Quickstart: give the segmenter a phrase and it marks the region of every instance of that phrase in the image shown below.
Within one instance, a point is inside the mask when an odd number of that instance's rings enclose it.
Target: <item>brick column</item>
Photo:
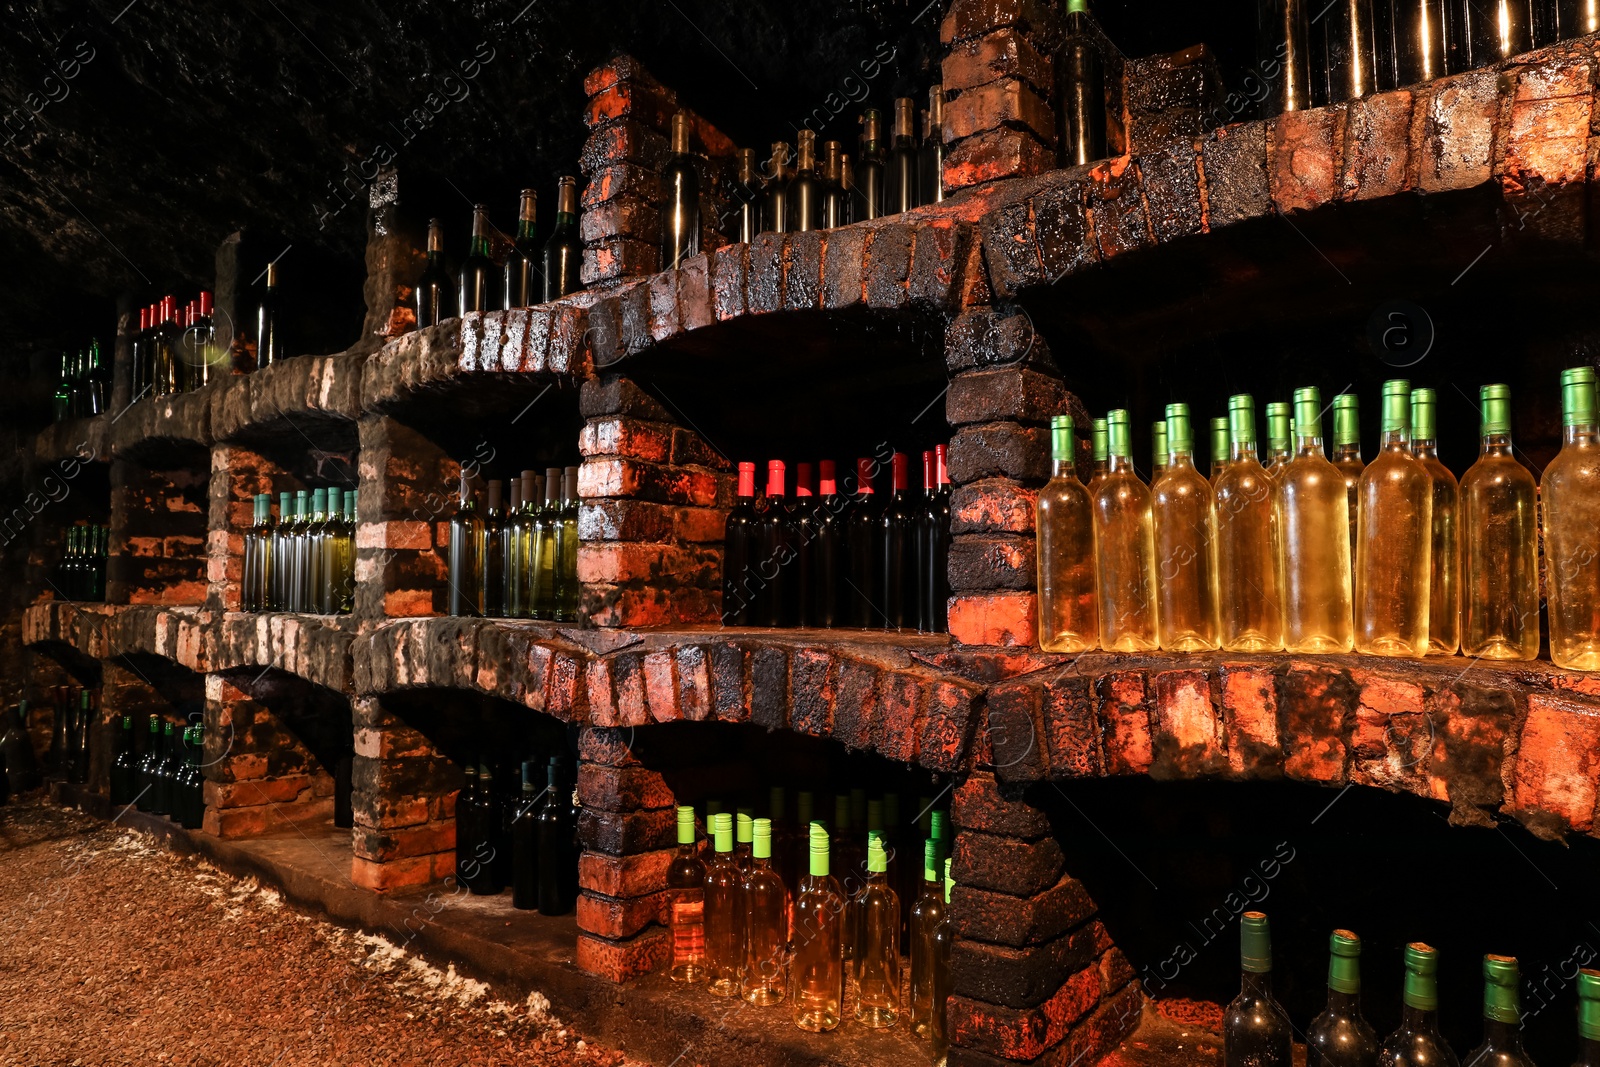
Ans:
[[[1113,946],[1083,885],[1063,872],[1063,855],[1044,813],[1002,787],[988,771],[976,771],[955,792],[950,813],[956,828],[952,872],[956,884],[950,905],[958,936],[952,961],[953,992],[947,1003],[951,1067],[996,1067],[1000,1064],[1094,1064],[1137,1026],[1143,1007],[1143,993],[1126,958]]]
[[[157,471],[123,459],[111,461],[111,539],[108,562],[108,603],[127,604],[201,605],[207,597],[206,558],[210,471],[181,468]]]
[[[353,843],[352,882],[364,888],[380,891],[443,880],[454,875],[455,800],[463,779],[459,771],[424,735],[384,707],[380,697],[358,697],[353,701],[354,755],[352,774]]]
[[[222,674],[205,675],[205,830],[220,837],[250,836],[333,817],[333,780],[301,741],[273,713]]]
[[[365,621],[439,614],[446,610],[448,520],[455,508],[454,490],[462,467],[429,438],[388,416],[364,416],[359,423],[359,480],[357,509],[355,617]]]
[[[208,585],[206,605],[211,610],[240,611],[244,535],[253,522],[253,498],[260,493],[284,489],[281,471],[259,454],[235,445],[218,445],[213,448],[209,491],[206,577]]]

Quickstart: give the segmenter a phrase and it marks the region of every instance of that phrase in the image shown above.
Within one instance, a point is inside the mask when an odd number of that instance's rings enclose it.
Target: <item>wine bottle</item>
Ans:
[[[141,308],[138,312],[138,326],[135,330],[130,317],[129,327],[130,369],[130,395],[133,402],[140,399],[147,393],[149,377],[145,336],[149,322],[149,308]]]
[[[804,232],[822,227],[823,184],[817,169],[815,133],[809,129],[801,129],[797,136],[797,154],[796,169],[786,191],[786,232]]]
[[[1577,979],[1578,1007],[1578,1023],[1580,1046],[1580,1054],[1572,1067],[1600,1067],[1600,970],[1585,968],[1580,970]]]
[[[930,86],[928,106],[923,113],[922,143],[919,150],[917,167],[919,180],[918,202],[925,205],[942,202],[944,195],[942,179],[943,153],[943,109],[944,97],[942,85]]]
[[[1314,18],[1313,34],[1318,54],[1313,60],[1314,77],[1320,73],[1319,83],[1313,87],[1313,103],[1319,106],[1333,106],[1368,95],[1379,90],[1377,78],[1383,67],[1374,22],[1374,0],[1337,0]]]
[[[1482,3],[1462,4],[1464,27],[1463,38],[1467,52],[1465,70],[1499,62],[1529,50],[1533,46],[1531,21],[1533,5],[1529,0],[1488,0]]]
[[[469,251],[457,274],[457,314],[463,316],[471,312],[483,312],[495,309],[495,294],[494,275],[496,271],[490,251],[489,225],[486,205],[476,204],[473,209],[473,217]]]
[[[881,217],[885,212],[886,171],[882,138],[882,115],[878,110],[869,108],[864,111],[861,117],[860,151],[853,171],[852,194],[852,221],[866,221]]]
[[[1562,371],[1563,447],[1545,467],[1541,480],[1551,659],[1558,668],[1588,671],[1600,670],[1600,569],[1593,565],[1600,557],[1600,441],[1597,437],[1596,378],[1594,367],[1582,366]]]
[[[1459,1067],[1459,1060],[1438,1030],[1437,970],[1438,966],[1438,951],[1425,943],[1415,942],[1406,945],[1402,1019],[1400,1026],[1386,1038],[1378,1054],[1378,1063],[1383,1067]]]
[[[1349,652],[1353,645],[1347,492],[1341,474],[1325,456],[1322,442],[1320,393],[1316,387],[1302,387],[1294,391],[1296,453],[1277,476],[1277,504],[1279,520],[1285,649],[1298,653]]]
[[[818,502],[813,511],[813,539],[811,549],[812,600],[814,625],[822,627],[834,627],[844,624],[841,590],[841,577],[845,568],[845,518],[849,501],[838,493],[835,462],[831,460],[821,460],[818,465]]]
[[[163,726],[160,744],[160,754],[151,771],[153,799],[150,811],[154,814],[168,817],[173,811],[173,778],[176,767],[176,758],[173,721],[168,720]]]
[[[734,814],[734,845],[732,855],[733,862],[739,873],[741,887],[745,876],[750,871],[753,859],[753,835],[754,815],[753,808],[741,805]],[[741,953],[740,962],[741,970],[743,958]],[[741,915],[743,907],[741,903]]]
[[[292,564],[290,535],[293,518],[292,493],[282,490],[279,495],[279,515],[273,531],[272,553],[271,598],[270,611],[289,611],[289,581]]]
[[[1264,469],[1276,479],[1293,457],[1291,430],[1292,404],[1271,401],[1265,408],[1268,426],[1268,459]]]
[[[1158,420],[1152,423],[1152,450],[1151,475],[1148,484],[1153,485],[1166,471],[1169,459],[1170,449],[1168,438],[1168,428],[1165,421]]]
[[[1282,647],[1282,606],[1279,579],[1277,533],[1273,481],[1257,459],[1254,401],[1247,393],[1229,397],[1229,429],[1231,460],[1216,482],[1215,497],[1219,633],[1221,648],[1233,652],[1268,652]]]
[[[761,590],[757,603],[756,625],[774,627],[793,626],[793,571],[789,564],[794,552],[790,540],[790,512],[785,499],[785,464],[779,460],[770,460],[767,464],[766,506],[757,519],[755,552],[752,558],[751,575]]]
[[[525,188],[520,191],[517,228],[503,271],[502,306],[507,309],[526,308],[538,302],[541,284],[537,278],[540,256],[536,239],[537,194],[535,189]]]
[[[942,859],[943,883],[943,898],[946,906],[944,917],[935,929],[933,937],[932,969],[933,1010],[929,1034],[932,1056],[935,1064],[945,1063],[948,1052],[948,1030],[947,1003],[952,992],[953,980],[952,958],[957,937],[957,929],[950,904],[955,882],[951,876],[951,859]]]
[[[134,781],[135,791],[135,805],[138,811],[150,812],[155,801],[154,788],[155,784],[154,773],[160,762],[161,717],[153,713],[149,718],[149,726],[144,751],[137,762]]]
[[[1377,1067],[1378,1041],[1374,1030],[1362,1015],[1360,1005],[1360,939],[1348,930],[1335,930],[1331,936],[1327,1003],[1324,1011],[1314,1018],[1307,1032],[1307,1067]]]
[[[1161,649],[1182,652],[1211,651],[1219,647],[1216,573],[1214,563],[1215,520],[1213,492],[1209,481],[1194,468],[1192,427],[1187,404],[1177,403],[1165,406],[1169,450],[1167,469],[1151,488],[1158,576],[1158,638]]]
[[[850,222],[850,196],[845,184],[842,145],[839,141],[829,140],[823,146],[822,183],[819,226],[825,229],[845,225]]]
[[[1515,458],[1510,433],[1510,390],[1508,385],[1494,384],[1480,388],[1482,445],[1477,460],[1463,476],[1460,485],[1461,554],[1460,569],[1462,590],[1460,622],[1461,651],[1464,655],[1499,660],[1529,660],[1537,658],[1540,641],[1539,627],[1537,489],[1531,473]]]
[[[756,515],[754,509],[755,463],[739,462],[736,496],[725,523],[721,619],[724,626],[745,626],[753,624],[755,592],[750,567],[751,558],[759,552]]]
[[[946,462],[947,446],[939,445],[924,454],[925,499],[918,522],[918,629],[928,633],[942,633],[948,631],[948,606],[949,594],[948,565],[951,531],[950,505],[951,493]]]
[[[197,724],[185,731],[186,735],[183,766],[180,775],[180,781],[183,800],[181,804],[182,816],[180,822],[185,829],[198,829],[202,826],[204,817],[203,778],[200,765],[204,741],[204,725]]]
[[[577,575],[577,556],[579,544],[578,521],[579,500],[578,495],[578,466],[563,468],[561,482],[561,502],[555,533],[555,621],[578,622],[581,590]]]
[[[78,718],[78,727],[73,740],[72,761],[72,774],[68,780],[75,784],[86,784],[89,773],[91,739],[95,723],[95,716],[91,706],[91,698],[89,690],[83,690],[80,694],[80,704]]]
[[[1220,478],[1231,460],[1231,448],[1229,434],[1229,419],[1225,417],[1216,417],[1211,420],[1210,455],[1209,479],[1214,489]]]
[[[290,549],[292,558],[290,575],[289,610],[293,612],[306,612],[309,607],[308,591],[309,587],[309,535],[313,518],[312,503],[306,490],[296,490],[294,504],[294,518],[290,528]]]
[[[1347,493],[1351,560],[1356,559],[1356,550],[1360,501],[1359,489],[1362,473],[1365,467],[1360,449],[1358,401],[1354,393],[1340,393],[1333,398],[1334,444],[1331,461],[1344,477]]]
[[[883,608],[885,629],[903,629],[915,626],[917,586],[915,568],[918,516],[909,487],[908,456],[896,451],[891,458],[892,491],[880,516],[880,531],[877,543],[881,553],[878,562],[880,582],[878,597]]]
[[[844,205],[841,212],[846,224],[858,221],[857,213],[857,190],[853,163],[849,154],[841,151],[839,166],[840,183],[844,196]]]
[[[885,184],[883,214],[888,215],[911,210],[918,205],[917,195],[919,184],[917,169],[918,157],[915,136],[915,100],[908,97],[895,98],[890,147],[885,172]]]
[[[1155,651],[1158,642],[1154,526],[1150,491],[1134,472],[1130,453],[1129,414],[1124,408],[1108,412],[1108,473],[1092,497],[1095,540],[1100,647],[1108,651]]]
[[[1310,38],[1310,14],[1321,10],[1321,6],[1302,0],[1256,0],[1257,22],[1256,77],[1260,78],[1265,90],[1261,98],[1261,119],[1271,119],[1284,112],[1306,110],[1312,106],[1311,87],[1312,72]]]
[[[752,822],[752,852],[750,866],[743,879],[742,890],[744,921],[744,963],[740,993],[746,1002],[758,1006],[780,1003],[786,995],[785,960],[787,954],[789,896],[785,883],[773,866],[773,828],[771,819],[761,818]]]
[[[535,555],[537,562],[532,578],[537,582],[532,606],[535,618],[554,620],[556,613],[556,574],[559,568],[557,537],[560,522],[562,467],[546,468],[544,503],[535,524]]]
[[[790,229],[789,216],[790,209],[788,191],[790,177],[789,166],[790,151],[786,142],[774,142],[767,167],[764,183],[761,213],[761,232],[784,233]]]
[[[761,211],[762,191],[754,149],[739,149],[736,157],[735,180],[732,192],[734,202],[735,224],[728,236],[737,243],[750,243],[761,230]]]
[[[243,535],[241,560],[242,568],[240,590],[240,611],[253,612],[261,610],[256,598],[259,560],[257,554],[257,543],[262,522],[262,498],[258,495],[252,499],[252,522]]]
[[[456,303],[452,285],[444,260],[442,225],[438,219],[430,219],[426,247],[426,261],[423,273],[414,290],[414,298],[417,329],[433,326],[449,317]]]
[[[108,393],[106,375],[106,369],[103,364],[98,339],[91,338],[87,354],[88,367],[86,385],[86,415],[96,415],[104,413],[107,409]]]
[[[305,572],[306,576],[303,591],[304,602],[302,609],[310,614],[322,611],[322,593],[327,576],[325,572],[326,548],[329,538],[329,511],[328,506],[329,492],[328,488],[318,488],[312,491],[311,515],[306,528],[304,546]]]
[[[256,369],[260,370],[279,362],[286,356],[282,331],[278,271],[275,261],[267,264],[265,272],[265,289],[257,307],[255,337],[255,353]]]
[[[518,618],[532,618],[536,571],[535,538],[538,515],[543,496],[542,477],[535,471],[530,469],[521,471],[519,479],[521,501],[513,520],[516,528],[515,545],[515,558],[511,560],[513,575],[511,580],[514,587],[512,591]]]
[[[455,842],[455,877],[458,888],[471,889],[485,860],[480,848],[483,839],[482,822],[478,806],[479,795],[477,762],[469,758],[463,767],[463,783],[458,792],[454,808],[456,837]]]
[[[1428,614],[1430,603],[1432,478],[1410,450],[1410,383],[1402,379],[1384,382],[1380,451],[1361,476],[1359,530],[1356,558],[1355,649],[1370,655],[1423,656],[1428,648]]]
[[[877,1029],[893,1027],[901,1015],[901,959],[899,949],[900,901],[888,878],[888,858],[881,834],[869,834],[866,856],[866,882],[853,902],[858,942],[853,967],[856,989],[855,1021],[869,1028]]]
[[[1057,118],[1061,165],[1068,167],[1084,165],[1107,157],[1105,63],[1100,49],[1098,32],[1087,0],[1067,0],[1064,34],[1056,59],[1059,94]]]
[[[1241,992],[1227,1007],[1223,1021],[1224,1067],[1292,1067],[1291,1044],[1292,1025],[1283,1009],[1273,997],[1271,986],[1272,958],[1268,917],[1261,912],[1246,911],[1241,918]]]
[[[1051,479],[1039,494],[1036,506],[1038,611],[1038,640],[1043,652],[1082,652],[1097,646],[1100,630],[1095,584],[1096,568],[1093,506],[1089,492],[1076,478],[1073,420],[1070,415],[1056,415],[1051,419],[1053,472]]]
[[[1092,419],[1091,441],[1092,445],[1092,475],[1086,486],[1092,497],[1109,471],[1109,435],[1108,420],[1104,418]]]
[[[1393,33],[1395,54],[1393,83],[1397,88],[1430,81],[1447,73],[1446,58],[1446,36],[1452,0],[1402,0],[1392,6],[1395,24]]]
[[[577,885],[576,818],[572,801],[572,785],[564,778],[563,763],[559,757],[551,757],[547,770],[547,792],[539,815],[538,830],[539,871],[538,910],[541,915],[564,915],[574,908]]]
[[[118,737],[118,747],[109,772],[109,799],[113,806],[122,807],[132,802],[136,790],[134,785],[136,761],[133,721],[132,715],[124,715]]]
[[[499,594],[502,616],[509,618],[525,617],[519,581],[522,575],[521,560],[523,555],[520,541],[522,530],[522,478],[515,477],[508,480],[508,501],[499,532],[500,585]]]
[[[672,936],[672,953],[669,976],[675,982],[697,982],[707,980],[704,911],[706,868],[700,858],[696,839],[694,807],[680,804],[676,810],[677,850],[667,874],[669,909],[669,925]]]
[[[547,303],[581,290],[582,243],[579,236],[577,179],[572,176],[563,176],[558,183],[556,216],[553,230],[543,249],[543,302]]]
[[[880,510],[872,484],[875,461],[861,457],[857,462],[857,483],[845,524],[845,537],[848,555],[848,567],[845,575],[848,625],[859,628],[880,627],[886,615],[876,600],[880,595]]]
[[[487,617],[503,617],[503,579],[502,534],[504,526],[504,486],[499,479],[488,480],[486,492],[487,500],[482,522],[478,525],[477,570],[478,588],[475,595],[482,608],[482,614]]]
[[[789,566],[793,574],[789,585],[793,607],[793,625],[804,628],[818,626],[815,598],[817,586],[815,574],[815,542],[819,501],[813,489],[813,464],[803,461],[796,466],[794,499],[789,509],[786,534],[793,556]]]
[[[356,490],[350,489],[345,492],[343,522],[340,532],[340,567],[336,587],[335,611],[340,614],[350,614],[353,610],[355,586],[356,532]]]
[[[790,995],[796,1027],[809,1032],[826,1032],[835,1029],[843,1018],[843,919],[848,907],[838,882],[830,873],[830,838],[822,823],[809,823],[807,876],[803,879],[793,906],[793,956],[790,963]]]
[[[1467,1056],[1466,1062],[1477,1067],[1534,1067],[1533,1061],[1522,1048],[1519,967],[1516,958],[1491,954],[1484,957],[1484,1037],[1482,1043]]]
[[[54,422],[62,422],[74,417],[72,401],[73,388],[72,386],[69,355],[64,351],[61,358],[61,372],[52,402],[52,416]]]
[[[698,254],[700,243],[700,219],[698,162],[690,149],[690,119],[687,112],[680,110],[673,115],[670,130],[671,155],[661,173],[663,195],[662,212],[661,270],[680,268],[684,260]]]
[[[478,554],[482,539],[483,522],[477,510],[470,473],[464,470],[460,476],[457,511],[451,518],[448,569],[448,613],[453,616],[480,616],[484,613],[481,597],[481,579],[482,561]]]
[[[934,997],[934,983],[937,947],[934,935],[948,913],[939,872],[941,864],[937,842],[927,838],[924,844],[918,895],[910,910],[910,976],[909,980],[910,1028],[916,1036],[924,1038],[931,1036],[936,1008]]]
[[[1458,571],[1458,484],[1452,472],[1438,460],[1436,436],[1436,395],[1433,389],[1418,388],[1412,390],[1412,451],[1430,477],[1432,489],[1430,555],[1429,654],[1455,655],[1459,642]]]
[[[734,997],[739,995],[741,982],[743,914],[741,908],[742,878],[733,859],[733,817],[731,813],[719,812],[712,817],[713,854],[704,878],[704,918],[708,990],[716,996]]]

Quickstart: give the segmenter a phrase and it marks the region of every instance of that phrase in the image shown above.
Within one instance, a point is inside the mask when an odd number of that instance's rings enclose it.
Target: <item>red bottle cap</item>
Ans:
[[[934,455],[932,451],[923,451],[922,456],[922,487],[925,492],[932,492],[936,484],[934,468]]]
[[[195,304],[192,300],[185,308],[184,324],[187,328],[191,328],[196,325],[197,317],[197,309]]]
[[[950,484],[947,467],[947,445],[941,444],[936,446],[934,451],[936,483],[941,486]]]
[[[765,494],[769,497],[783,497],[785,490],[785,466],[782,460],[769,460],[768,465],[768,480]]]
[[[142,331],[148,328],[149,324],[149,308],[140,309],[139,316],[140,319],[139,328]]]
[[[198,300],[199,313],[201,317],[208,317],[212,314],[213,308],[213,294],[208,291],[201,291]]]
[[[895,491],[902,491],[907,489],[909,485],[908,458],[905,454],[897,452],[892,455],[892,486]]]
[[[837,496],[836,468],[833,460],[821,460],[819,464],[819,489],[821,496]]]
[[[813,464],[806,462],[797,464],[796,484],[795,495],[799,497],[812,497],[812,478]]]
[[[857,493],[871,495],[874,491],[872,484],[873,471],[876,464],[871,458],[857,458]]]
[[[739,462],[738,467],[738,478],[737,495],[742,498],[753,498],[755,494],[755,462]]]

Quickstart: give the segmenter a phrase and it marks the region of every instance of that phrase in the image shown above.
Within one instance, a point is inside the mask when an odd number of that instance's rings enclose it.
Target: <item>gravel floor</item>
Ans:
[[[298,1065],[527,1065],[531,1067],[622,1067],[623,1055],[587,1043],[552,1016],[537,992],[525,1004],[499,1001],[488,987],[398,949],[389,941],[329,924],[286,905],[274,889],[233,877],[194,857],[175,856],[140,835],[32,798],[0,808],[0,1064],[22,1066],[152,1064],[294,1067]]]

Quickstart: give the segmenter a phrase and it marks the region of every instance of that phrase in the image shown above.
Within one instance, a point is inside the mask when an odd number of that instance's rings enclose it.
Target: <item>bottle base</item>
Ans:
[[[1160,646],[1163,651],[1178,653],[1191,653],[1215,651],[1220,647],[1217,641],[1193,633],[1184,633],[1161,639]]]
[[[1430,638],[1426,654],[1430,655],[1454,656],[1458,650],[1458,643],[1453,642],[1447,645],[1443,642]]]
[[[899,1012],[893,1008],[858,1005],[854,1017],[855,1022],[869,1028],[890,1028],[894,1026],[899,1016]]]
[[[706,974],[703,964],[697,963],[688,963],[674,966],[669,973],[669,978],[673,981],[688,983],[698,983],[706,980]]]
[[[838,1027],[841,1021],[838,1013],[834,1011],[818,1010],[797,1013],[794,1018],[795,1024],[799,1029],[813,1033],[830,1031]]]
[[[1600,671],[1600,649],[1585,651],[1575,656],[1559,656],[1552,652],[1552,661],[1554,665],[1563,669],[1590,672]]]
[[[1396,658],[1415,658],[1424,655],[1426,651],[1426,642],[1409,642],[1393,637],[1382,637],[1371,641],[1357,642],[1355,650],[1361,654],[1382,656]]]
[[[1270,640],[1264,635],[1252,631],[1223,642],[1221,647],[1225,651],[1239,653],[1258,653],[1278,651],[1283,648],[1282,642],[1278,640]]]
[[[739,985],[735,980],[728,978],[712,980],[708,985],[709,992],[717,996],[735,998],[739,996]]]
[[[1156,640],[1140,635],[1123,635],[1108,641],[1103,641],[1101,646],[1105,651],[1130,653],[1158,651],[1159,646]]]
[[[1530,651],[1523,647],[1504,640],[1494,640],[1472,649],[1463,648],[1463,654],[1475,658],[1503,661],[1525,661],[1537,658],[1537,645]]]
[[[1301,654],[1338,654],[1351,652],[1354,644],[1347,640],[1341,641],[1327,636],[1317,635],[1295,642],[1285,641],[1284,650],[1290,653]]]
[[[783,989],[768,988],[745,989],[742,993],[742,999],[749,1004],[756,1006],[769,1006],[781,1003],[785,996]]]
[[[1097,639],[1074,634],[1060,634],[1047,638],[1041,634],[1040,645],[1042,651],[1052,653],[1078,653],[1090,651],[1097,647]]]

